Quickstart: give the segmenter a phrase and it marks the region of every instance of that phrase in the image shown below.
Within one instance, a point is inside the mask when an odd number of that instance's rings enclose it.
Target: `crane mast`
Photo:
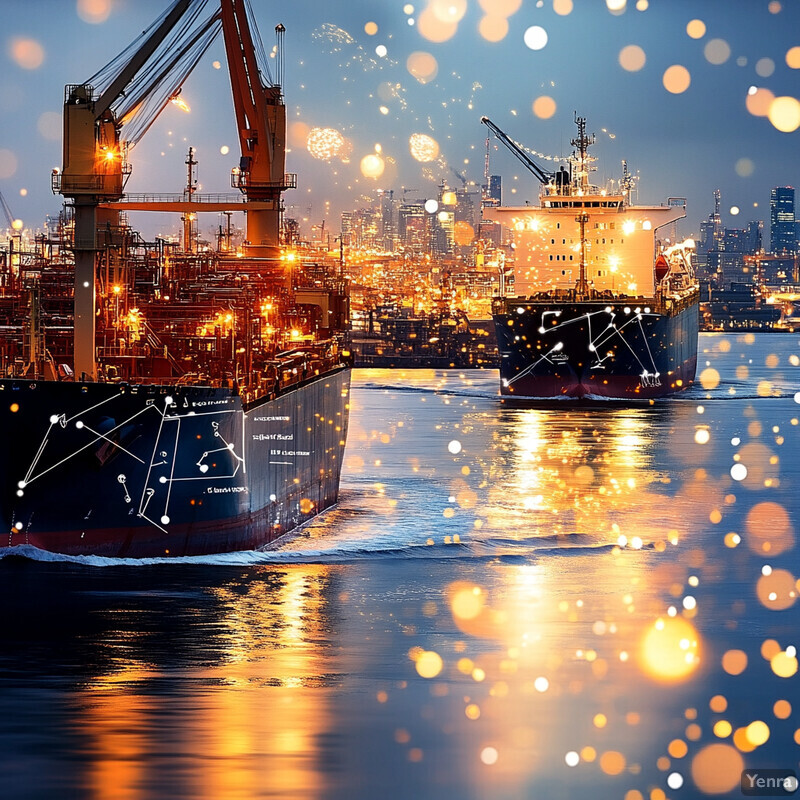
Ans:
[[[296,185],[296,177],[285,175],[286,115],[280,84],[267,85],[258,67],[255,48],[247,17],[245,0],[221,0],[222,26],[241,150],[241,160],[232,177],[233,186],[240,189],[249,200],[268,203],[270,207],[247,211],[246,251],[248,255],[263,256],[276,256],[280,247],[281,191]],[[284,29],[281,24],[276,30],[280,38]]]
[[[71,200],[74,208],[74,373],[78,379],[94,380],[96,376],[95,341],[95,282],[96,236],[98,222],[117,223],[118,212],[102,209],[102,219],[98,218],[98,204],[122,198],[124,177],[129,172],[120,138],[121,124],[111,107],[187,10],[193,0],[178,0],[162,21],[131,57],[117,77],[98,99],[89,83],[66,86],[63,122],[63,169],[53,175],[53,188]]]
[[[188,37],[178,25],[189,19],[186,27],[196,24],[198,0],[175,0],[155,26],[146,33],[108,85],[98,94],[89,82],[66,86],[63,122],[63,167],[53,172],[52,189],[70,200],[74,211],[74,373],[78,379],[96,379],[95,326],[96,315],[95,286],[98,226],[117,228],[126,177],[131,173],[126,160],[127,144],[120,136],[128,117],[118,106],[123,99],[133,111],[146,103],[185,55],[194,53],[194,64],[214,36],[213,26],[222,26],[242,156],[233,176],[233,185],[245,194],[247,219],[247,255],[276,257],[280,247],[281,191],[297,185],[295,175],[285,175],[286,117],[280,83],[265,82],[259,69],[254,42],[247,16],[247,0],[219,0],[217,11]],[[282,24],[276,28],[279,41],[279,78],[282,74]],[[168,41],[173,31],[178,31],[178,40]],[[164,47],[171,48],[164,58]]]

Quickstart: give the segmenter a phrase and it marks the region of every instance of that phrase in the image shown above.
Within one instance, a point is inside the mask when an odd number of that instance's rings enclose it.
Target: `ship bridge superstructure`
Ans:
[[[541,182],[540,206],[485,207],[484,217],[501,223],[513,232],[515,253],[515,292],[519,297],[544,293],[572,291],[583,297],[599,295],[653,297],[665,276],[657,276],[658,231],[685,216],[685,200],[673,197],[666,205],[640,206],[629,203],[633,180],[625,168],[617,191],[608,191],[591,183],[594,159],[587,151],[595,139],[586,135],[585,118],[575,116],[579,134],[572,141],[575,150],[568,160],[569,170],[562,166],[558,172],[549,172],[537,166],[524,150],[489,121],[483,120]]]

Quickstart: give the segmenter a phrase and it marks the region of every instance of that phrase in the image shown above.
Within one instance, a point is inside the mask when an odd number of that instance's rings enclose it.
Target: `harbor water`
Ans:
[[[624,800],[741,796],[742,770],[798,770],[800,727],[797,667],[800,494],[800,343],[796,335],[720,333],[700,336],[698,383],[680,396],[636,404],[564,401],[511,407],[497,397],[498,371],[354,370],[350,426],[339,505],[270,551],[181,559],[131,561],[60,557],[24,548],[0,560],[0,776],[3,798],[49,798],[286,798],[454,798],[488,800],[591,797]]]

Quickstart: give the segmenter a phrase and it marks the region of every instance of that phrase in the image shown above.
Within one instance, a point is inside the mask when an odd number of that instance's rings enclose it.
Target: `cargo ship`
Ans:
[[[337,502],[347,430],[350,359],[343,342],[348,324],[348,292],[342,277],[287,240],[280,195],[297,181],[284,173],[285,109],[279,83],[263,70],[243,0],[223,0],[203,19],[204,2],[177,0],[119,59],[88,82],[67,86],[64,110],[64,163],[52,176],[53,188],[68,200],[57,227],[40,236],[30,251],[11,248],[0,261],[0,314],[2,318],[0,412],[6,454],[0,462],[0,549],[28,545],[62,554],[144,558],[210,554],[263,547]],[[128,173],[126,128],[153,96],[163,105],[177,96],[189,69],[220,30],[224,33],[243,157],[232,172],[233,197],[196,195],[193,149],[189,150],[186,188],[182,195],[139,198],[123,192]],[[126,223],[128,210],[180,211],[184,224],[183,242],[147,242]],[[196,217],[204,211],[228,212],[246,210],[247,230],[241,245],[234,246],[229,217],[215,248],[199,238]]]
[[[542,183],[538,206],[484,208],[484,215],[513,231],[515,248],[514,289],[495,298],[492,307],[500,358],[501,395],[505,398],[602,398],[627,400],[659,397],[684,390],[693,383],[696,371],[699,324],[699,287],[690,258],[695,244],[690,240],[678,243],[659,236],[685,214],[685,199],[672,197],[662,206],[644,206],[631,204],[634,180],[623,161],[623,178],[604,189],[590,183],[594,159],[587,153],[595,138],[587,135],[585,118],[575,116],[579,134],[571,143],[575,149],[566,166],[549,173],[536,164],[525,149],[484,117],[483,121]]]

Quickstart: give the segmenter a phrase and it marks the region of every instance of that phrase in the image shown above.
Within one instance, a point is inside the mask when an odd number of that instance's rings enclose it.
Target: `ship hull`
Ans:
[[[661,397],[684,390],[695,380],[699,323],[699,306],[695,296],[657,312],[644,302],[598,301],[572,302],[506,300],[493,316],[496,328],[500,355],[501,395],[519,398],[578,398],[641,399]]]
[[[259,548],[269,543],[336,503],[348,421],[350,369],[342,368],[303,383],[278,396],[244,408],[241,396],[225,388],[0,380],[0,415],[9,449],[0,467],[0,512],[5,529],[0,548],[26,544],[62,554],[141,558],[208,554]]]

